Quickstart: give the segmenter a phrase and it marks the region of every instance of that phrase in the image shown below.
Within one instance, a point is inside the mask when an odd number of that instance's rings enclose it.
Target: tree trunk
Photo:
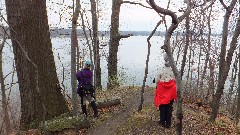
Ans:
[[[176,61],[179,61],[179,59],[182,49],[181,51],[182,47],[182,44],[184,43],[180,43],[178,46],[177,58]]]
[[[214,77],[215,62],[214,63],[212,59],[209,59],[209,63],[210,75],[208,86],[208,93],[206,97],[206,100],[207,102],[210,96],[211,101],[214,95],[215,84]]]
[[[80,11],[80,14],[82,22],[82,27],[84,35],[86,39],[86,42],[88,46],[90,54],[90,59],[93,63],[93,59],[92,56],[93,58],[92,51],[92,47],[90,43],[89,38],[86,31],[86,28],[84,20],[84,16],[83,12]],[[91,70],[93,70],[93,66],[92,65]],[[91,30],[89,30],[90,32],[91,34]]]
[[[240,61],[238,63],[238,83],[237,98],[237,105],[235,119],[235,124],[237,125],[239,121],[240,109]],[[240,59],[240,48],[239,46],[239,51],[238,58]]]
[[[77,90],[77,86],[76,71],[76,56],[78,44],[77,26],[77,21],[79,16],[80,8],[80,0],[76,0],[76,7],[74,13],[73,11],[72,25],[71,42],[71,78],[72,94],[72,103],[73,109],[72,111],[74,116],[78,115],[77,114],[78,106],[78,96],[76,92]],[[74,5],[73,6],[74,8]]]
[[[4,34],[2,43],[0,45],[0,78],[1,88],[2,98],[2,102],[3,118],[3,122],[2,124],[4,125],[0,125],[0,126],[4,126],[5,132],[5,134],[9,134],[11,130],[10,119],[8,112],[8,102],[6,94],[6,90],[4,81],[5,79],[4,80],[3,69],[3,60],[2,56],[3,52],[2,53],[4,45],[6,41],[6,36],[5,32],[3,32]],[[1,135],[3,133],[1,132],[0,132]]]
[[[237,105],[235,119],[235,124],[237,125],[239,121],[240,109],[240,48],[239,46],[239,50],[238,53],[239,51],[238,56],[239,61],[238,64],[238,83],[237,98]],[[238,20],[238,24],[240,25],[239,23],[240,21],[240,16],[239,14]],[[240,4],[240,0],[239,0],[239,4]],[[239,7],[239,11],[240,13],[240,9]],[[240,27],[240,26],[237,26],[239,27]]]
[[[158,6],[154,1],[155,0],[149,0],[149,3],[154,10],[158,13],[171,16],[172,20],[171,26],[168,28],[165,35],[164,44],[161,48],[164,49],[169,59],[169,62],[174,74],[175,78],[176,78],[177,88],[178,103],[177,104],[177,111],[176,115],[177,115],[176,131],[177,135],[182,135],[182,129],[183,125],[182,121],[183,117],[183,111],[182,106],[183,100],[181,79],[180,74],[174,61],[171,49],[170,43],[170,39],[174,30],[177,28],[179,23],[187,16],[188,16],[191,11],[191,9],[192,7],[190,2],[189,1],[185,1],[187,4],[187,8],[183,15],[178,18],[176,14],[170,10],[164,9]]]
[[[208,48],[206,53],[207,53],[205,58],[205,62],[202,76],[201,77],[200,87],[201,91],[203,89],[203,85],[205,76],[207,70],[208,64],[210,58],[208,57],[210,57],[211,43],[211,20],[212,6],[211,6],[208,17],[207,21],[209,22],[207,22],[208,28],[208,37],[207,41],[208,45]],[[209,91],[208,89],[207,94],[205,97],[206,100],[206,97],[209,97]],[[208,101],[207,99],[206,101]]]
[[[199,47],[199,53],[198,58],[198,62],[197,75],[197,89],[199,87],[200,77],[200,70],[201,60],[202,50],[201,46],[205,45],[203,44],[202,43]],[[199,93],[199,90],[197,90],[197,95],[200,93],[202,92],[200,91]],[[201,42],[204,42],[203,39],[204,38],[201,38]],[[202,35],[201,34],[201,36],[202,36]]]
[[[138,111],[141,111],[142,109],[143,104],[144,100],[144,90],[147,77],[148,73],[148,68],[150,55],[151,45],[150,40],[152,36],[153,36],[156,31],[158,27],[162,22],[163,21],[159,21],[156,26],[155,28],[147,39],[148,45],[148,49],[146,62],[145,73],[142,86],[141,89],[141,101],[138,108]]]
[[[237,75],[238,65],[237,67],[238,61],[238,56],[236,53],[236,57],[235,60],[233,64],[233,66],[230,82],[231,84],[230,85],[226,101],[227,104],[226,105],[227,108],[225,108],[229,111],[231,110],[232,106],[234,106],[233,102],[232,104],[231,102],[233,98],[232,97],[234,93],[234,90],[233,92],[235,82]]]
[[[232,11],[234,7],[236,4],[237,0],[232,0],[230,6],[226,9],[226,13],[224,17],[223,28],[222,37],[221,50],[220,54],[219,71],[218,80],[217,89],[212,102],[212,111],[209,121],[214,122],[217,116],[218,111],[220,104],[220,100],[223,93],[225,82],[227,78],[231,63],[233,54],[235,49],[236,49],[238,39],[240,32],[240,17],[239,15],[235,30],[233,34],[232,40],[230,44],[230,47],[228,51],[227,58],[225,58],[226,56],[226,50],[228,33],[229,19],[232,13]]]
[[[112,10],[111,21],[110,38],[109,50],[108,63],[108,89],[112,89],[114,86],[118,86],[119,84],[118,80],[117,67],[117,61],[118,63],[117,56],[118,50],[120,37],[119,30],[119,17],[121,4],[122,0],[112,0]]]
[[[184,73],[184,69],[186,64],[186,61],[187,51],[189,47],[190,37],[190,25],[189,27],[190,23],[190,19],[189,15],[187,16],[186,17],[186,22],[185,26],[186,28],[186,44],[184,48],[184,52],[181,66],[180,75],[181,81]]]
[[[97,12],[96,1],[94,0],[90,0],[91,2],[91,7],[92,19],[93,35],[93,43],[94,59],[94,81],[95,81],[94,83],[96,88],[101,89],[102,89],[101,80],[101,72],[100,61],[99,46],[98,29],[98,19]]]
[[[50,37],[48,22],[47,17],[46,4],[46,0],[29,0],[21,1],[9,0],[5,0],[8,21],[10,28],[10,32],[16,65],[17,74],[18,76],[19,86],[21,101],[21,119],[20,121],[21,129],[26,129],[30,128],[30,123],[33,122],[37,125],[40,120],[49,119],[61,114],[68,112],[68,108],[65,100],[61,92],[61,90],[57,76],[56,70]]]
[[[97,107],[98,109],[105,108],[117,105],[121,104],[121,100],[119,99],[111,99],[113,100],[109,100],[102,102],[97,102]]]
[[[189,86],[191,86],[188,84],[192,82],[190,81],[189,80],[190,76],[191,66],[192,52],[192,34],[190,34],[191,36],[191,41],[189,49],[190,50],[188,60],[188,65],[187,78],[186,77],[187,81],[186,86],[184,86],[188,89],[188,93],[190,93],[190,89],[191,90]]]

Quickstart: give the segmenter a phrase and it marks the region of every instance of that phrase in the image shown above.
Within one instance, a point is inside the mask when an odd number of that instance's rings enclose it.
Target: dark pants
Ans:
[[[173,108],[173,102],[175,101],[171,100],[169,104],[161,105],[159,106],[160,114],[160,121],[159,121],[162,126],[167,127],[171,127],[171,120]]]
[[[87,117],[88,116],[87,113],[86,104],[86,100],[88,100],[88,101],[91,105],[93,109],[94,113],[94,117],[98,117],[98,112],[97,107],[94,96],[91,95],[93,94],[88,94],[84,96],[80,96],[81,98],[81,106],[83,114]]]

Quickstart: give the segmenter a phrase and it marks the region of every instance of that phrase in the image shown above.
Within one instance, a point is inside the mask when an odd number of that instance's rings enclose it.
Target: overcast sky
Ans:
[[[126,4],[121,5],[120,20],[120,30],[125,31],[152,31],[156,24],[161,19],[157,13],[152,9],[148,9],[138,5]],[[47,0],[47,7],[49,22],[50,27],[59,27],[64,28],[71,27],[71,21],[72,9],[66,7],[72,6],[72,0]],[[99,30],[110,30],[111,8],[112,0],[99,0],[99,12],[100,10],[99,17]],[[217,12],[214,17],[215,17],[216,21],[214,21],[212,28],[214,32],[221,32],[224,12],[221,8],[218,8],[222,6],[217,2],[215,5],[215,12]],[[182,8],[186,8],[186,4],[183,3],[183,0],[171,0],[170,9],[175,12],[179,17],[182,13],[178,12],[178,9]],[[86,15],[89,21],[91,19],[90,8],[90,4],[89,0],[81,0],[82,8],[86,9]],[[162,7],[166,8],[168,0],[159,0],[155,0],[156,3]],[[149,6],[145,0],[129,0],[131,1],[138,2],[143,4]],[[165,31],[165,27],[162,24],[158,30]],[[1,4],[4,3],[4,0],[0,0]],[[3,15],[4,13],[2,10],[1,12]],[[171,22],[167,20],[168,24]],[[80,18],[79,21],[80,23]]]
[[[156,24],[161,18],[159,16],[154,10],[145,8],[141,6],[137,5],[128,4],[124,4],[121,6],[120,19],[120,30],[139,31],[152,31]],[[72,9],[67,9],[70,13],[66,13],[66,6],[60,5],[55,3],[63,3],[64,1],[64,5],[72,6],[72,1],[66,0],[56,0],[53,2],[49,2],[53,0],[48,0],[48,4],[49,7],[53,7],[53,9],[49,8],[48,7],[49,23],[50,23],[52,27],[71,27],[71,22],[69,21],[71,13]],[[100,12],[100,15],[99,30],[109,30],[110,28],[111,10],[111,0],[100,0],[99,8]],[[218,32],[222,31],[221,30],[222,23],[224,12],[224,11],[219,10],[221,8],[219,8],[215,11],[219,13],[215,16],[216,20],[213,24],[213,31]],[[182,13],[178,12],[178,9],[187,7],[185,6],[187,5],[183,3],[183,0],[171,0],[170,9],[174,11],[179,17]],[[87,16],[90,20],[91,19],[90,8],[89,0],[83,0],[82,3],[82,8],[85,8],[87,11]],[[162,0],[160,3],[159,0],[156,0],[156,3],[161,6],[165,8],[167,7],[167,0]],[[147,6],[149,6],[145,0],[130,0],[135,2],[139,2]],[[164,25],[163,25],[157,30],[163,30],[165,29]],[[61,23],[60,20],[60,15],[58,14],[63,14],[61,17]],[[219,5],[214,6],[218,8]],[[170,21],[168,21],[169,25]]]

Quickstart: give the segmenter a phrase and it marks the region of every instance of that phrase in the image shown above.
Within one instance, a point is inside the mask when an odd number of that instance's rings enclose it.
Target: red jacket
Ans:
[[[171,80],[168,82],[160,82],[160,81],[157,83],[157,87],[155,91],[154,103],[157,108],[160,106],[158,105],[167,104],[171,102],[169,101],[173,99],[176,100],[177,96],[176,88],[176,84],[175,80]]]

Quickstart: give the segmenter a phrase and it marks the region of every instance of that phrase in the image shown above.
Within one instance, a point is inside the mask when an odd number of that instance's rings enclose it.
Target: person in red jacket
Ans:
[[[160,111],[160,117],[159,124],[163,126],[163,127],[170,128],[171,126],[171,120],[173,108],[173,103],[175,99],[176,101],[177,95],[176,88],[176,84],[174,75],[169,63],[167,56],[168,55],[164,55],[165,65],[165,66],[158,75],[156,80],[157,86],[155,92],[154,103],[157,109],[158,107]]]

